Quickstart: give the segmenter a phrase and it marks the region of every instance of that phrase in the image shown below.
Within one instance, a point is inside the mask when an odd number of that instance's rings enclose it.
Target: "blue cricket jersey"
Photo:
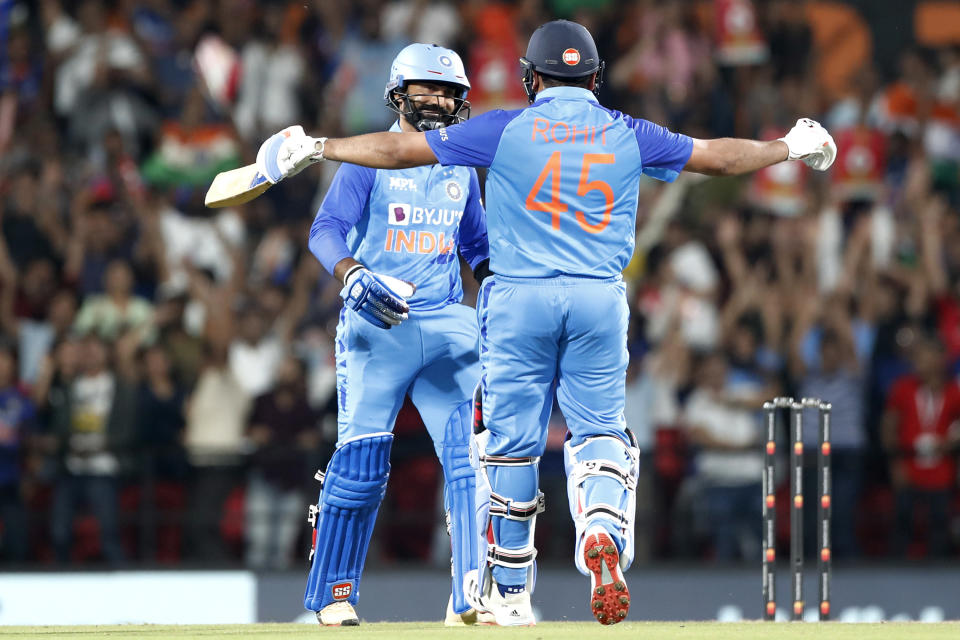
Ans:
[[[462,166],[445,167],[437,165],[397,170],[377,170],[344,163],[339,169],[321,205],[311,228],[309,244],[311,250],[331,274],[338,261],[351,256],[373,271],[409,281],[418,286],[415,295],[407,301],[412,310],[436,309],[462,300],[462,288],[457,248],[472,268],[488,256],[487,236],[479,183],[475,169]],[[399,124],[394,124],[390,131],[400,131]]]
[[[642,119],[636,119],[600,105],[590,90],[576,87],[553,87],[540,92],[531,107],[512,111],[494,110],[461,124],[426,133],[427,140],[441,165],[489,166],[486,184],[486,214],[489,225],[490,268],[494,273],[517,277],[550,277],[564,274],[605,278],[622,272],[633,254],[640,174],[672,182],[690,159],[693,139]]]

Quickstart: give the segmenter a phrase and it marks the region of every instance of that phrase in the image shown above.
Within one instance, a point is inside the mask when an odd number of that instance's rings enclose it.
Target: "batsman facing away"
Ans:
[[[596,620],[609,625],[625,619],[631,599],[623,574],[632,561],[638,451],[623,418],[628,310],[621,272],[633,254],[639,175],[672,182],[682,170],[712,175],[739,175],[787,160],[799,159],[816,170],[828,169],[837,151],[831,135],[813,120],[801,119],[781,140],[695,139],[601,106],[595,97],[604,69],[591,34],[577,23],[560,20],[541,25],[532,35],[521,63],[522,82],[532,105],[513,111],[496,110],[448,127],[377,133],[340,139],[278,134],[265,142],[258,156],[258,170],[273,183],[325,158],[377,169],[399,169],[429,165],[487,167],[486,215],[492,276],[483,280],[478,299],[481,419],[473,427],[469,450],[476,477],[476,568],[465,575],[464,598],[479,612],[491,614],[499,625],[534,625],[530,597],[535,585],[534,522],[543,508],[536,467],[544,448],[554,392],[570,429],[564,449],[570,510],[576,526],[575,565],[590,580],[589,603]],[[368,537],[382,485],[370,479],[383,472],[389,433],[345,440],[331,462],[321,499],[319,538],[360,530]],[[390,323],[405,320],[408,307],[401,285],[355,265],[342,271],[346,307],[341,326],[371,313]],[[318,550],[307,591],[308,609],[329,601],[329,589],[360,574],[352,559],[363,556],[342,542],[341,556],[318,569]],[[366,502],[330,495],[331,477],[349,473],[352,484],[377,486]],[[342,462],[355,450],[370,450],[381,463],[376,469]],[[391,204],[386,210],[364,209],[370,225],[398,224]],[[431,317],[411,304],[409,322]],[[386,370],[405,357],[398,349]],[[416,278],[412,269],[387,273]],[[367,540],[358,535],[356,544],[365,552]],[[388,429],[386,420],[366,429]],[[315,586],[318,571],[326,582]],[[330,521],[322,520],[329,502]]]

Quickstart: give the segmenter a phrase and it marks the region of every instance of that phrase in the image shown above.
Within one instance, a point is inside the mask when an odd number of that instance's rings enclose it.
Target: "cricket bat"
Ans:
[[[210,208],[219,208],[240,205],[255,199],[271,187],[272,183],[259,173],[255,164],[245,166],[217,174],[207,191],[205,198],[205,205]]]

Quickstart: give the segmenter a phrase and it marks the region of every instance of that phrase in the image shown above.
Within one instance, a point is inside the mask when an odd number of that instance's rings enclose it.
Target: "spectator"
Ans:
[[[890,392],[883,420],[883,440],[889,459],[891,477],[896,497],[896,520],[891,542],[892,552],[901,557],[907,554],[913,541],[915,508],[921,505],[927,509],[928,555],[941,558],[948,550],[948,512],[951,493],[956,483],[956,464],[953,457],[960,446],[960,385],[947,375],[943,346],[935,337],[921,337],[913,349],[914,372],[897,380]]]
[[[122,260],[113,260],[107,266],[104,278],[105,294],[89,296],[81,307],[74,324],[74,330],[83,335],[95,331],[104,340],[114,340],[121,332],[132,331],[144,331],[149,325],[153,311],[152,306],[147,300],[133,294],[134,278],[129,264]]]
[[[51,522],[53,543],[57,562],[65,564],[70,558],[74,514],[81,499],[87,503],[96,517],[100,528],[102,552],[105,559],[113,565],[121,564],[126,557],[119,540],[117,486],[123,461],[135,439],[136,391],[132,376],[131,336],[117,347],[117,368],[111,368],[109,345],[94,333],[80,343],[79,370],[62,395],[51,396],[51,429],[58,439],[61,456],[61,470],[56,483]]]
[[[855,345],[851,319],[845,308],[846,302],[842,297],[828,305],[832,318],[839,318],[820,332],[817,360],[804,359],[801,349],[804,334],[811,329],[805,317],[797,318],[792,339],[791,372],[798,384],[801,397],[819,399],[832,405],[831,428],[831,455],[833,479],[831,487],[832,507],[832,544],[835,557],[843,559],[855,558],[860,552],[855,538],[856,519],[865,444],[865,409],[866,388],[862,372],[869,350],[858,352]],[[804,483],[809,487],[817,485],[816,450],[819,444],[816,411],[808,408],[804,413],[804,444],[808,454],[805,458]],[[815,501],[808,501],[806,522],[813,526],[806,527],[807,549],[815,548]]]
[[[191,467],[190,498],[188,508],[188,547],[194,560],[205,563],[223,562],[230,556],[219,534],[220,521],[227,498],[242,482],[242,462],[248,446],[244,436],[251,399],[228,366],[226,349],[222,342],[214,341],[208,344],[205,364],[187,404],[185,442]]]
[[[15,170],[11,180],[9,194],[0,201],[0,207],[3,211],[2,230],[7,249],[14,266],[20,270],[26,270],[31,262],[52,259],[58,254],[51,240],[51,226],[59,223],[50,207],[44,206],[44,200],[41,196],[40,165],[31,163]]]
[[[299,318],[305,310],[311,282],[315,280],[319,264],[308,255],[304,255],[294,278],[294,292],[285,300],[282,294],[277,296],[281,292],[274,288],[261,288],[259,304],[252,304],[239,314],[237,337],[230,345],[229,362],[234,375],[249,396],[254,397],[270,390],[273,386],[277,370],[289,346],[291,337]]]
[[[249,423],[248,435],[255,447],[252,457],[250,478],[247,486],[246,509],[247,565],[253,568],[289,569],[302,524],[306,502],[304,479],[310,476],[311,462],[317,462],[315,454],[320,444],[319,414],[307,404],[304,364],[288,356],[279,364],[276,387],[255,399]]]
[[[146,539],[147,552],[156,550],[156,559],[163,561],[174,561],[180,558],[181,527],[177,526],[183,518],[184,483],[187,478],[187,462],[183,444],[185,419],[184,412],[186,393],[172,375],[170,358],[164,346],[154,345],[142,351],[142,365],[137,408],[137,421],[141,454],[139,467],[144,479],[140,494],[141,509],[144,514],[142,537]]]
[[[379,10],[381,3],[377,0],[365,0],[356,4],[359,10],[354,13],[355,21],[341,44],[339,64],[329,84],[328,108],[332,110],[334,105],[339,105],[339,111],[330,113],[330,126],[349,134],[388,129],[394,117],[383,108],[383,95],[386,76],[369,72],[373,69],[388,69],[395,55],[408,42],[404,36],[388,40],[382,38]]]
[[[244,35],[240,51],[240,83],[233,117],[240,132],[248,139],[258,139],[290,124],[302,121],[300,93],[305,89],[303,85],[306,75],[306,60],[299,44],[294,38],[296,32],[291,22],[301,18],[279,3],[262,5],[258,29]],[[240,6],[237,10],[247,12],[250,8]]]
[[[0,344],[0,520],[4,524],[0,536],[0,558],[13,562],[22,562],[27,559],[28,536],[26,512],[22,501],[20,476],[24,448],[28,445],[34,427],[35,411],[32,402],[17,387],[17,367],[15,351],[10,344]]]
[[[683,419],[690,440],[699,450],[696,456],[696,481],[701,489],[697,505],[711,532],[714,558],[726,562],[735,558],[753,558],[759,551],[759,530],[756,523],[760,520],[760,483],[763,461],[759,446],[760,439],[757,407],[761,405],[764,397],[763,393],[737,393],[728,386],[728,363],[721,353],[705,355],[698,368],[698,380],[688,400]]]
[[[155,125],[156,114],[141,94],[149,89],[151,80],[146,58],[135,40],[109,20],[108,10],[103,0],[82,0],[77,8],[77,22],[55,1],[44,4],[48,51],[57,61],[54,77],[54,112],[66,121],[70,140],[85,150],[90,150],[108,129],[118,129],[129,146],[136,153]]]

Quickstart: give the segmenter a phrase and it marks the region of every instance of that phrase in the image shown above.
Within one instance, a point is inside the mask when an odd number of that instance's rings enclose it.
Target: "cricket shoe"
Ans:
[[[496,622],[492,614],[484,612],[479,612],[475,609],[471,608],[464,612],[459,614],[454,611],[453,607],[452,594],[448,601],[444,624],[446,626],[496,625]]]
[[[321,626],[359,626],[359,619],[352,605],[345,601],[335,602],[325,607],[316,613],[318,621]]]
[[[630,602],[629,591],[620,569],[618,550],[610,535],[601,527],[593,527],[585,533],[583,550],[585,566],[590,570],[591,582],[590,602],[591,610],[598,622],[605,625],[616,624],[626,618]]]
[[[479,591],[477,570],[470,570],[464,578],[464,590],[469,602],[478,613],[477,625],[518,626],[535,626],[536,622],[530,599],[530,593],[525,590],[519,593],[502,595],[495,581],[491,577],[483,593]]]

